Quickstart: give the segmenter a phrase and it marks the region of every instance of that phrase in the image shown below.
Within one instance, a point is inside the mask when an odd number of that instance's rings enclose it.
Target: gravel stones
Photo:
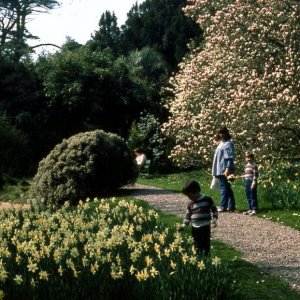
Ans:
[[[212,237],[233,247],[243,253],[245,259],[259,267],[261,270],[280,277],[288,282],[295,289],[300,290],[300,232],[294,229],[254,216],[250,216],[237,213],[220,213],[217,227],[212,229]],[[188,200],[184,195],[154,187],[136,184],[127,188],[132,190],[132,196],[148,202],[153,207],[160,210],[165,213],[178,215],[183,218]]]

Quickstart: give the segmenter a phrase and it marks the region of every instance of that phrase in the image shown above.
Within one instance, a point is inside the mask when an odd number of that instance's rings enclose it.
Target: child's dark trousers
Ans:
[[[207,226],[197,227],[192,227],[192,234],[197,252],[198,253],[204,255],[208,255],[210,251],[210,244],[211,230],[211,226],[209,225],[205,225]]]

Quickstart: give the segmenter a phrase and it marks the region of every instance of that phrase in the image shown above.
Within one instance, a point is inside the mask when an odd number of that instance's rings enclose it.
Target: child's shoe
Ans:
[[[242,213],[245,215],[250,215],[252,212],[252,210],[248,210],[248,211]]]
[[[248,214],[252,216],[255,215],[256,215],[256,211],[254,210],[253,210]]]

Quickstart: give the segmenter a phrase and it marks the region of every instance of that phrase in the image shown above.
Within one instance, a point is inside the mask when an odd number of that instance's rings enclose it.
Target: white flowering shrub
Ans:
[[[34,178],[30,192],[30,197],[32,201],[47,205],[52,204],[57,205],[69,201],[73,204],[77,204],[79,200],[106,194],[115,190],[124,185],[134,181],[137,175],[136,167],[127,147],[125,143],[119,136],[99,130],[76,134],[68,139],[64,140],[53,149],[47,157],[40,162],[37,174]]]
[[[169,152],[170,154],[171,148],[172,140],[166,137],[161,131],[162,125],[158,118],[151,114],[142,113],[138,123],[134,123],[132,127],[129,135],[128,140],[129,147],[133,149],[138,147],[144,150],[146,154],[147,158],[151,160],[151,171],[153,172],[157,171],[159,172],[171,169],[171,163],[168,157]]]
[[[299,13],[299,1],[289,0],[259,0],[255,1],[243,0],[190,0],[184,10],[186,14],[194,19],[204,31],[205,42],[197,48],[191,49],[190,53],[179,66],[179,72],[171,79],[172,91],[176,96],[166,105],[171,114],[169,121],[164,124],[164,132],[176,139],[176,144],[171,153],[171,159],[179,165],[197,165],[204,161],[210,162],[213,156],[215,130],[225,124],[232,134],[235,142],[237,158],[241,158],[249,147],[265,161],[271,157],[293,156],[299,154],[300,128],[300,88]]]

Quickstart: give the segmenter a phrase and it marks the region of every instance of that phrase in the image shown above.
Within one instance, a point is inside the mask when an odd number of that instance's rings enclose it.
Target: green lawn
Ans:
[[[289,287],[289,285],[279,278],[264,273],[252,264],[244,260],[242,254],[230,247],[218,241],[213,241],[211,255],[220,257],[224,263],[227,263],[233,271],[232,275],[237,284],[241,286],[244,295],[243,299],[285,299],[287,300],[300,299],[300,294]],[[179,193],[186,179],[194,179],[199,181],[202,187],[203,193],[210,194],[214,199],[216,204],[219,205],[219,196],[218,191],[213,191],[209,189],[211,177],[208,173],[198,171],[186,172],[164,175],[139,178],[138,183],[155,186],[171,190]],[[299,230],[300,213],[296,211],[272,211],[269,204],[263,201],[263,199],[259,199],[260,211],[258,216],[262,217],[290,226]],[[30,180],[22,180],[13,185],[6,185],[0,193],[0,201],[23,202],[26,200],[26,193],[30,184]],[[236,197],[237,211],[247,210],[242,181],[237,181],[233,185],[233,189]],[[181,222],[180,218],[176,216],[163,214],[159,213],[161,222],[173,229],[175,224]],[[149,205],[142,201],[138,201],[140,205],[146,207]],[[188,236],[191,233],[187,229],[183,234]],[[125,195],[117,195],[131,200],[133,199]]]
[[[22,203],[26,203],[27,201],[27,193],[31,183],[31,179],[12,179],[7,183],[5,184],[2,190],[0,190],[0,201],[3,202]]]
[[[283,282],[278,278],[262,273],[258,268],[242,259],[242,255],[235,250],[217,241],[213,241],[213,245],[212,254],[219,256],[225,261],[229,262],[234,269],[234,276],[242,285],[244,291],[247,295],[245,299],[299,299],[299,294],[293,291]],[[195,179],[201,184],[202,192],[211,195],[218,206],[219,202],[219,191],[210,189],[211,176],[208,172],[198,171],[192,171],[156,176],[140,177],[137,183],[150,185],[174,191],[179,193],[184,183],[188,179]],[[300,228],[300,215],[299,211],[293,210],[272,210],[270,204],[259,197],[259,205],[260,209],[257,216],[271,220],[293,228],[299,230]],[[247,205],[244,192],[243,180],[236,180],[232,185],[236,200],[236,206],[238,213],[247,210]],[[174,219],[175,217],[164,216],[163,218],[167,223],[171,225],[169,218]],[[181,221],[178,217],[177,222]]]
[[[219,241],[212,241],[212,246],[211,255],[220,257],[223,263],[227,263],[233,272],[232,276],[236,283],[240,285],[242,292],[244,296],[243,299],[271,300],[275,299],[290,300],[296,300],[300,299],[300,293],[292,290],[288,284],[279,278],[262,272],[259,268],[244,260],[242,254],[236,250]],[[164,214],[159,212],[161,222],[171,228],[175,227],[176,223],[181,223],[182,220],[178,216]],[[186,236],[191,236],[190,228],[182,233]],[[141,201],[137,202],[144,207],[149,207],[148,203]],[[163,183],[159,178],[151,179],[153,185],[154,185],[153,181]],[[142,183],[147,183],[143,179],[138,181]],[[174,184],[175,180],[171,182]],[[174,187],[173,190],[177,190]],[[132,199],[129,196],[128,199]]]
[[[203,193],[211,195],[214,200],[216,205],[219,205],[219,191],[210,189],[211,176],[208,172],[200,171],[192,171],[188,172],[175,173],[157,176],[153,175],[146,177],[138,177],[138,183],[147,185],[151,185],[173,191],[179,193],[184,183],[187,179],[194,179],[200,182]],[[296,210],[273,210],[270,204],[260,197],[259,186],[258,187],[258,193],[259,211],[257,215],[259,217],[265,218],[278,223],[300,230],[300,212]],[[243,180],[236,180],[232,185],[236,200],[236,206],[238,213],[247,210],[247,205],[244,191]]]

